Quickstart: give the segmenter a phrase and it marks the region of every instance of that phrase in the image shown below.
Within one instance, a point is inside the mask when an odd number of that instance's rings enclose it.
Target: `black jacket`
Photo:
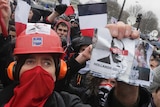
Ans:
[[[60,91],[67,91],[69,86],[69,84],[71,80],[77,73],[81,68],[85,67],[86,63],[81,64],[76,61],[75,59],[78,55],[79,54],[74,54],[67,62],[67,74],[64,76],[66,77],[60,80],[56,81],[56,85],[55,90],[59,92]]]
[[[144,88],[143,87],[139,87],[139,93],[140,99],[138,105],[138,107],[149,107],[149,106],[151,102],[151,98],[152,98],[150,93]],[[119,107],[124,107],[119,103],[116,103],[119,101],[116,101],[114,95],[113,96],[114,88],[109,92],[105,106],[106,107],[113,107],[113,103],[114,105],[115,103],[119,104]]]
[[[13,48],[12,50],[11,40],[10,36],[6,37],[4,37],[1,33],[0,35],[0,80],[4,87],[10,84],[11,83],[13,82],[8,78],[8,76],[6,70],[8,66],[10,63],[11,62],[13,61],[13,55],[12,57]]]
[[[68,93],[63,91],[64,92],[59,92],[59,93],[55,91],[54,91],[50,97],[49,97],[44,105],[44,107],[90,107],[92,106],[83,104],[78,96],[71,94]],[[15,88],[18,83],[19,82],[17,82],[13,83],[12,85],[10,85],[0,92],[0,107],[3,107],[12,97],[14,93],[13,94],[13,89]]]

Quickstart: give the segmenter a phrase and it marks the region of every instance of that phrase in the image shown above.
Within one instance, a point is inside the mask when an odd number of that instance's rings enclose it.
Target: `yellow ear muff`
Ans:
[[[60,60],[60,71],[58,76],[58,80],[63,79],[65,76],[67,72],[67,65],[65,61],[61,59]]]
[[[11,62],[8,67],[7,70],[7,74],[9,78],[9,79],[14,80],[14,76],[13,75],[15,74],[13,74],[15,67],[16,62],[14,61],[15,62]]]

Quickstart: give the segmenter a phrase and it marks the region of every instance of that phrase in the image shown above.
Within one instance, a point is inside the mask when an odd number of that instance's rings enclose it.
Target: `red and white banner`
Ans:
[[[89,34],[93,34],[90,32],[93,32],[94,28],[103,27],[105,27],[107,24],[107,4],[105,3],[94,3],[92,4],[82,4],[78,5],[78,11],[79,19],[80,27],[82,34],[83,35],[94,36],[92,35],[87,35]]]
[[[15,19],[16,33],[18,37],[20,33],[26,29],[26,25],[28,21],[28,18],[31,6],[30,7],[31,1],[29,0],[18,0],[17,2],[17,6],[15,10]]]

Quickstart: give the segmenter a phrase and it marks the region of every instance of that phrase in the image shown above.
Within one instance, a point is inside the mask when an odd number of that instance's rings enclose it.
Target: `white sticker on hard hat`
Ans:
[[[27,23],[26,34],[32,34],[36,33],[45,34],[49,35],[50,34],[51,26],[51,25],[43,23]]]
[[[41,37],[33,37],[32,40],[32,46],[39,46],[43,45],[43,38]]]

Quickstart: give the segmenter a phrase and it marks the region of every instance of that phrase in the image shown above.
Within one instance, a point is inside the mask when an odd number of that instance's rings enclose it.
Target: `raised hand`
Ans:
[[[141,37],[140,36],[139,31],[135,30],[133,30],[131,26],[124,23],[120,21],[115,24],[109,24],[105,27],[109,29],[112,36],[117,38],[120,39],[127,37],[132,38],[133,39]]]
[[[11,13],[10,3],[9,0],[0,0],[0,32],[1,34],[3,30],[3,34],[4,32],[6,34],[8,30],[8,26]]]

